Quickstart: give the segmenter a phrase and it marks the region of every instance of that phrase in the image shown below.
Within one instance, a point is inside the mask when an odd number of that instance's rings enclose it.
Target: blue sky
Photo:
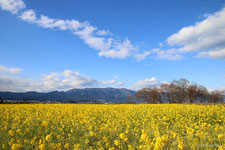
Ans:
[[[70,0],[61,1],[57,0],[50,0],[46,1],[42,0],[35,1],[27,0],[0,0],[0,16],[1,20],[0,27],[0,91],[28,91],[32,90],[39,91],[67,90],[73,88],[100,87],[111,87],[137,89],[144,87],[157,85],[174,79],[185,78],[192,82],[196,82],[205,86],[210,89],[225,89],[225,4],[223,0],[201,0],[197,1],[185,0],[122,0],[107,1],[99,0],[94,1],[88,0],[78,0],[74,1]]]

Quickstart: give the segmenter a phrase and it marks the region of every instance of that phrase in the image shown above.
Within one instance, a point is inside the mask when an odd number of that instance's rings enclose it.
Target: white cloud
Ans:
[[[159,59],[176,60],[180,60],[184,58],[183,57],[176,49],[163,50],[160,50],[158,47],[157,49],[153,49],[151,52],[153,53],[151,54],[157,54],[153,57]]]
[[[110,48],[101,51],[97,54],[100,56],[102,56],[114,58],[118,58],[122,59],[126,58],[126,57],[131,55],[136,49],[128,39],[125,39],[124,41],[120,43],[116,42],[114,44],[114,48],[112,49],[108,49]],[[111,42],[110,45],[112,45]]]
[[[19,11],[25,8],[26,8],[26,6],[22,0],[0,0],[0,7],[3,11],[4,10],[11,12],[13,14],[17,14],[18,12]]]
[[[85,27],[84,26],[88,23],[86,22],[82,23],[76,20],[67,20],[53,19],[43,15],[40,15],[40,18],[37,18],[36,13],[31,9],[24,11],[19,17],[23,20],[28,22],[30,23],[34,23],[44,28],[48,28],[51,29],[55,28],[61,30],[66,30],[75,31],[79,28]]]
[[[217,59],[221,59],[225,58],[225,48],[220,50],[209,51],[205,52],[207,51],[201,52],[196,56],[199,57],[204,57],[209,58],[207,57]]]
[[[63,72],[59,73],[54,73],[41,75],[41,76],[40,80],[25,79],[18,77],[9,75],[0,75],[0,91],[9,91],[18,92],[33,91],[46,92],[58,90],[60,91],[64,91],[69,90],[75,88],[99,87],[102,87],[110,85],[111,86],[119,86],[124,85],[124,82],[114,80],[104,81],[97,81],[96,79],[83,75],[78,72],[76,72],[69,70],[64,70]],[[19,71],[12,70],[6,70],[4,67],[4,72],[11,73],[15,73]]]
[[[145,59],[148,55],[150,55],[151,52],[149,51],[145,51],[147,52],[140,53],[135,55],[135,57],[136,57],[138,61]]]
[[[138,81],[133,85],[134,88],[138,88],[136,87],[141,88],[150,87],[154,86],[158,86],[162,83],[159,81],[154,77],[150,78],[152,79],[146,79]]]
[[[2,65],[0,65],[0,73],[7,73],[12,74],[16,74],[22,71],[23,71],[23,69],[17,68],[8,68]]]
[[[102,37],[98,37],[94,36],[94,32],[98,29],[92,26],[88,25],[82,30],[77,31],[73,34],[80,36],[79,37],[84,40],[84,42],[90,46],[92,48],[97,49],[95,50],[105,51],[109,50],[112,44],[112,38],[108,38],[108,39]]]
[[[124,82],[120,81],[112,80],[108,80],[110,81],[99,81],[98,83],[102,85],[113,85],[120,86],[124,85]]]
[[[163,45],[164,44],[160,42],[158,43],[159,47],[162,47]]]
[[[216,88],[212,89],[206,89],[210,92],[217,91],[224,92],[225,95],[225,87],[219,87],[221,88],[218,88],[214,89]]]
[[[114,80],[111,80],[107,81],[99,81],[99,83],[103,85],[110,84],[115,84],[117,82]]]
[[[32,10],[27,10],[23,12],[20,16],[21,19],[28,22],[32,23],[36,22],[37,17],[36,19],[36,13]]]
[[[99,30],[95,33],[98,35],[102,36],[111,35],[112,33],[110,31],[106,30]]]
[[[121,81],[120,82],[116,82],[115,85],[120,86],[124,85],[125,83]]]
[[[119,79],[120,77],[117,75],[114,76],[115,79]]]
[[[225,43],[225,8],[223,8],[223,9],[213,14],[209,15],[206,16],[206,17],[203,21],[199,22],[192,26],[182,28],[180,31],[174,34],[167,38],[167,40],[168,44],[173,45],[182,46],[179,50],[179,51],[184,52],[197,52],[202,51],[204,52],[200,52],[199,56],[206,57],[216,58],[220,59],[224,59],[225,57],[224,53]]]
[[[93,87],[97,86],[97,80],[93,79],[93,78],[82,75],[78,72],[74,72],[70,70],[65,70],[63,73],[64,77],[66,77],[66,79],[63,79],[62,82],[64,85],[64,86],[67,85],[65,86],[76,87],[80,88],[87,87]]]
[[[18,77],[13,76],[1,75],[0,76],[0,91],[6,91],[19,92],[28,91],[32,91],[32,88],[36,86],[33,86],[34,84],[32,80],[26,79],[22,79]]]
[[[75,35],[79,36],[84,42],[86,44],[90,47],[94,49],[99,51],[98,54],[99,56],[103,56],[112,58],[116,58],[123,59],[129,56],[133,56],[139,60],[145,59],[147,55],[151,54],[136,47],[138,47],[139,46],[135,46],[127,39],[123,40],[119,40],[112,37],[112,33],[110,31],[106,30],[99,30],[95,27],[91,25],[87,22],[80,22],[76,20],[69,20],[53,19],[41,14],[39,19],[34,11],[35,10],[25,10],[20,16],[21,19],[30,23],[33,23],[44,28],[52,29],[65,30],[69,30]]]

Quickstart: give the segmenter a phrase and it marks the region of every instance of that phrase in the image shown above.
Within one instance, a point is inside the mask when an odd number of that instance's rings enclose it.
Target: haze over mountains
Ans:
[[[127,89],[123,88],[119,89],[115,88],[87,88],[83,89],[72,89],[68,91],[54,91],[46,93],[36,92],[26,92],[22,93],[12,92],[0,92],[0,97],[1,95],[2,99],[9,100],[19,100],[28,101],[32,100],[45,101],[58,101],[78,103],[82,102],[93,103],[126,103],[127,99],[128,99],[128,95],[133,96],[137,92]]]

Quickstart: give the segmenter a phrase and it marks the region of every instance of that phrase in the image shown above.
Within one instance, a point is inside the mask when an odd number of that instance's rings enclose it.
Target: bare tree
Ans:
[[[162,101],[159,89],[155,87],[151,87],[147,88],[144,88],[138,91],[137,92],[135,95],[135,96],[137,100],[141,99],[144,100],[149,103],[162,103]]]
[[[209,102],[209,93],[206,87],[205,87],[201,85],[198,86],[199,92],[198,98],[199,102]]]
[[[223,97],[222,92],[216,90],[212,92],[209,94],[209,101],[212,103],[218,103],[223,102]]]
[[[187,88],[189,85],[189,81],[183,78],[182,78],[178,80],[173,80],[172,84],[174,85],[173,87],[173,91],[175,95],[174,95],[176,98],[177,103],[182,103],[186,101],[187,95]]]
[[[170,83],[167,83],[161,84],[159,88],[154,87],[144,88],[138,91],[135,96],[137,100],[141,99],[144,100],[149,103],[167,103],[165,102],[172,103],[182,103],[187,102],[192,103],[199,102],[204,103],[202,102],[214,103],[223,102],[223,96],[222,92],[216,91],[209,93],[206,87],[205,87],[201,85],[197,85],[196,83],[192,84],[187,80],[183,78],[182,78],[178,80],[174,80]]]
[[[187,88],[187,96],[190,103],[196,102],[196,101],[198,98],[200,93],[200,89],[199,89],[197,84],[192,84],[194,85],[189,85]]]
[[[130,104],[134,103],[134,100],[132,95],[130,94],[128,94],[127,100],[126,100],[128,104]]]
[[[175,98],[176,99],[175,89],[175,85],[172,83],[164,83],[160,85],[160,89],[162,100],[165,102],[171,103],[175,103],[176,102]]]

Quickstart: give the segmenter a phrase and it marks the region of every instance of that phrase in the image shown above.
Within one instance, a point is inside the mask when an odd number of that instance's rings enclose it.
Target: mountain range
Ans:
[[[54,91],[46,93],[38,92],[24,92],[20,93],[16,92],[0,92],[1,99],[8,100],[27,101],[25,102],[34,101],[43,101],[41,102],[48,101],[62,102],[81,103],[126,103],[128,99],[129,98],[133,98],[136,92],[125,88],[119,88],[121,89],[113,88],[87,88],[83,89],[72,89],[68,91]]]

